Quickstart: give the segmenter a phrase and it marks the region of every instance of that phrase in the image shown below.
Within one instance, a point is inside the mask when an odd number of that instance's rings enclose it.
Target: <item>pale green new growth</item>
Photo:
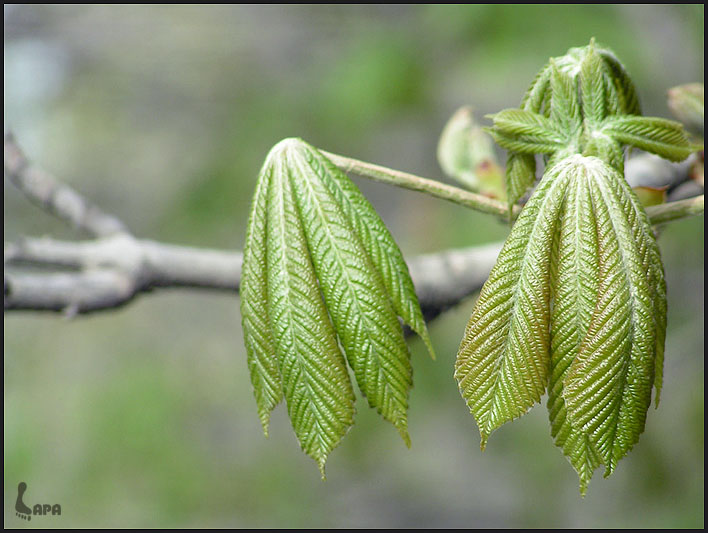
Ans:
[[[574,427],[569,418],[563,393],[564,379],[578,352],[579,347],[587,332],[597,298],[598,286],[598,259],[595,255],[598,241],[591,196],[586,175],[582,173],[568,189],[563,204],[560,226],[555,236],[552,252],[551,280],[553,308],[551,316],[551,367],[547,404],[551,426],[551,433],[557,446],[561,448],[579,475],[582,493],[584,493],[595,469],[601,464],[596,451],[585,433]]]
[[[302,449],[317,461],[324,476],[324,465],[327,455],[338,443],[353,423],[354,399],[344,360],[338,347],[336,337],[317,286],[317,279],[304,234],[304,224],[297,212],[292,185],[294,174],[285,164],[282,154],[288,150],[288,145],[278,145],[270,154],[272,169],[271,183],[268,189],[267,215],[268,231],[265,239],[267,250],[268,312],[269,323],[276,346],[276,353],[289,415]]]
[[[666,326],[666,285],[659,249],[647,214],[623,176],[625,149],[632,146],[678,162],[695,150],[679,122],[641,116],[636,90],[623,66],[611,52],[592,43],[551,59],[538,73],[518,108],[491,115],[493,126],[487,130],[509,153],[505,181],[510,219],[520,210],[516,204],[535,183],[536,155],[544,156],[546,171],[517,220],[476,303],[458,351],[455,374],[461,392],[480,429],[482,450],[493,430],[525,413],[546,394],[552,437],[577,472],[584,495],[595,470],[604,465],[606,477],[637,442],[644,428],[653,387],[657,406],[661,392]],[[286,139],[272,149],[261,172],[248,224],[241,284],[241,308],[248,363],[259,415],[267,436],[270,413],[284,396],[295,433],[304,451],[317,461],[323,476],[326,458],[353,424],[354,398],[347,363],[368,403],[396,427],[408,446],[407,413],[412,373],[402,322],[419,335],[433,358],[433,349],[408,269],[398,246],[368,201],[340,169],[357,171],[375,179],[419,190],[497,215],[504,213],[505,204],[429,180],[322,152],[298,139]],[[469,152],[471,117],[459,115],[445,136],[440,163],[451,173],[467,172],[474,166]],[[675,219],[675,211],[653,209],[653,222]],[[681,208],[683,213],[703,211],[703,197]]]
[[[618,143],[607,145],[590,139],[603,118],[614,115],[639,115],[641,111],[635,88],[625,69],[611,51],[597,46],[593,39],[589,46],[570,49],[564,56],[553,58],[539,71],[522,99],[520,109],[550,118],[554,128],[561,130],[568,154],[577,152],[577,127],[582,121],[586,130],[584,144],[591,149],[584,151],[585,155],[597,155],[622,172],[623,156]],[[499,144],[510,151],[507,163],[506,181],[509,210],[536,182],[534,154],[550,154],[561,150],[549,143],[528,143],[522,138],[509,136],[495,122],[495,133],[490,131]],[[583,117],[579,117],[578,92],[582,100]]]
[[[519,109],[497,112],[490,132],[510,153],[507,169],[508,198],[518,198],[530,186],[533,154],[548,156],[547,171],[518,218],[481,293],[460,346],[455,374],[462,394],[480,426],[483,448],[491,431],[528,410],[547,389],[552,436],[578,473],[583,495],[595,469],[604,464],[608,476],[638,440],[643,430],[654,386],[657,405],[661,388],[666,324],[666,288],[659,250],[647,214],[623,177],[624,146],[633,146],[679,162],[695,150],[679,122],[639,116],[639,104],[632,81],[613,54],[592,44],[570,50],[566,56],[553,59],[538,74]]]
[[[522,415],[537,402],[545,391],[548,378],[549,317],[550,311],[550,261],[551,241],[556,228],[559,211],[568,181],[567,173],[561,168],[546,175],[516,222],[481,293],[469,322],[458,353],[455,373],[461,392],[477,421],[482,438],[480,446],[484,449],[489,434],[504,423]]]
[[[410,359],[398,316],[420,335],[433,357],[432,347],[410,276],[400,250],[372,207],[350,180],[318,151],[299,139],[286,139],[272,149],[260,174],[248,227],[241,286],[243,326],[250,373],[260,417],[266,433],[270,412],[284,395],[291,421],[303,450],[317,461],[324,476],[325,459],[353,424],[354,398],[346,362],[352,367],[358,385],[372,407],[397,428],[407,445],[411,445],[407,430],[408,393],[412,385]]]
[[[272,174],[272,169],[265,167],[262,172],[262,177],[257,186],[248,225],[240,288],[242,323],[247,354],[247,360],[260,418],[266,436],[268,436],[268,428],[271,411],[275,408],[282,398],[282,386],[275,353],[274,343],[268,321],[266,247],[267,224],[266,215],[266,197]]]

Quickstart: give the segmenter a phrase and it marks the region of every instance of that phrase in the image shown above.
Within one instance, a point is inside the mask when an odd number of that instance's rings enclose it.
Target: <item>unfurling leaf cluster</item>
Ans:
[[[519,109],[505,110],[493,116],[494,126],[488,130],[510,153],[507,169],[507,190],[510,206],[535,182],[535,154],[546,155],[546,171],[513,227],[473,311],[459,349],[455,374],[460,390],[480,428],[483,449],[492,430],[523,414],[547,393],[552,436],[578,473],[583,494],[596,468],[605,465],[605,476],[611,474],[619,461],[636,444],[644,428],[653,386],[658,400],[661,387],[666,323],[666,292],[662,262],[652,228],[640,202],[624,178],[624,147],[634,146],[678,162],[695,150],[679,122],[641,116],[637,95],[629,76],[614,55],[591,42],[587,47],[571,49],[566,56],[553,59],[538,73]]]
[[[354,395],[346,364],[352,369],[358,388],[376,410],[396,427],[408,445],[407,421],[408,394],[412,384],[410,357],[398,316],[420,336],[433,355],[431,343],[408,270],[398,247],[376,212],[353,183],[316,149],[300,139],[286,139],[272,148],[261,171],[248,224],[241,285],[241,312],[248,362],[259,414],[267,435],[270,413],[284,396],[290,418],[301,448],[317,461],[324,476],[325,459],[353,424]]]
[[[536,178],[536,154],[552,155],[557,159],[572,154],[595,155],[623,173],[624,157],[624,146],[633,146],[673,161],[681,161],[698,148],[689,141],[682,124],[665,119],[642,117],[636,89],[624,67],[612,52],[591,42],[589,46],[570,49],[566,55],[551,59],[538,73],[526,93],[519,109],[506,110],[491,116],[495,124],[488,131],[501,146],[509,150],[506,174],[508,205],[512,206],[531,188]]]

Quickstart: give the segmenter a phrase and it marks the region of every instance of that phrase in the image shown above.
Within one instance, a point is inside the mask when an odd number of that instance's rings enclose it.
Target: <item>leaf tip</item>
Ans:
[[[432,342],[427,331],[428,330],[424,330],[424,335],[421,335],[421,339],[423,340],[424,344],[426,347],[429,355],[432,360],[435,361],[436,359],[436,354],[433,347]]]
[[[407,448],[411,448],[412,444],[410,436],[407,430],[408,429],[404,427],[402,428],[398,428],[399,433],[401,436]]]
[[[481,435],[480,444],[480,449],[483,453],[484,452],[486,448],[489,436],[489,434],[480,430],[480,437]]]
[[[320,458],[322,459],[318,459],[318,466],[321,476],[321,481],[326,482],[325,464],[326,460],[325,458]]]
[[[269,437],[269,428],[270,414],[269,412],[265,412],[260,414],[260,420],[264,435],[265,439]]]

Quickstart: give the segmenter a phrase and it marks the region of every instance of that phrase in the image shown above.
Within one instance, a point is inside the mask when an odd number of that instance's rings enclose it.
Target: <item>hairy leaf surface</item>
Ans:
[[[550,121],[555,124],[558,129],[566,133],[567,138],[571,139],[582,123],[580,104],[578,100],[578,89],[574,77],[560,69],[556,68],[554,63],[551,67],[550,90]]]
[[[591,44],[581,64],[580,77],[581,97],[584,117],[591,125],[600,124],[606,116],[609,102],[606,101],[605,84],[605,75],[601,56],[596,51],[594,45]]]
[[[663,363],[667,322],[667,308],[666,285],[662,260],[656,238],[647,215],[641,203],[625,179],[619,180],[615,179],[608,182],[621,202],[622,211],[627,214],[627,218],[633,233],[632,239],[638,246],[642,262],[642,268],[646,274],[648,286],[650,290],[653,310],[652,314],[656,335],[655,349],[654,384],[656,391],[655,401],[657,406],[659,402],[663,377]]]
[[[699,147],[691,145],[681,124],[668,120],[641,117],[636,90],[623,66],[611,52],[590,42],[590,46],[570,49],[566,55],[550,60],[535,78],[519,110],[507,110],[494,116],[493,134],[500,145],[510,150],[507,168],[509,199],[519,199],[534,167],[533,153],[545,153],[546,170],[537,190],[522,211],[475,306],[459,351],[456,372],[462,394],[479,424],[483,447],[491,430],[521,414],[537,400],[545,385],[541,376],[548,375],[548,405],[552,437],[579,474],[582,494],[596,469],[604,464],[608,476],[641,435],[654,386],[658,405],[661,390],[666,326],[666,287],[660,253],[648,217],[624,177],[625,145],[634,146],[679,162]]]
[[[534,155],[525,154],[510,152],[507,160],[505,176],[505,181],[507,197],[507,202],[511,213],[512,208],[524,195],[529,188],[533,185],[535,180],[536,166]]]
[[[514,153],[530,155],[539,154],[550,154],[556,152],[564,147],[564,143],[557,141],[543,139],[536,137],[531,137],[512,135],[506,134],[495,129],[485,129],[500,146]]]
[[[511,151],[507,160],[505,179],[508,206],[510,210],[534,184],[536,176],[536,164],[534,155],[516,153]],[[521,105],[521,109],[531,112],[539,113],[541,112],[551,74],[550,67],[548,65],[539,71],[531,85],[524,95]]]
[[[634,84],[626,70],[614,53],[607,49],[598,47],[597,51],[603,59],[608,76],[612,86],[615,99],[618,103],[618,114],[641,115],[641,109],[636,89]]]
[[[683,127],[680,123],[670,120],[651,117],[628,116],[612,117],[603,129],[623,144],[627,144],[658,155],[672,161],[682,161],[697,149],[689,141]]]
[[[507,109],[490,116],[494,122],[494,129],[503,135],[512,136],[522,136],[530,141],[543,142],[561,143],[566,140],[562,131],[557,130],[553,122],[549,119],[538,113],[516,109]]]

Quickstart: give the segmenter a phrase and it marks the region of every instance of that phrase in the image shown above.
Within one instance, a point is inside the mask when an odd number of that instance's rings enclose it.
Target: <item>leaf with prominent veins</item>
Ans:
[[[510,152],[507,161],[505,176],[505,183],[510,213],[513,207],[524,195],[529,188],[534,184],[536,177],[536,162],[533,154]],[[539,71],[524,96],[520,108],[526,111],[541,113],[544,100],[550,79],[550,66],[547,65]]]
[[[314,148],[300,139],[286,139],[271,149],[260,176],[249,221],[244,258],[241,304],[249,367],[260,416],[266,432],[270,412],[284,395],[294,430],[304,451],[317,461],[323,473],[325,460],[353,423],[354,395],[349,377],[347,360],[368,403],[397,428],[407,445],[411,445],[407,430],[408,395],[413,382],[410,356],[398,315],[420,335],[433,356],[432,346],[408,270],[402,254],[373,208],[344,174]]]
[[[507,136],[519,136],[529,141],[561,143],[568,140],[565,132],[556,129],[556,125],[547,118],[540,114],[519,109],[508,109],[487,117],[493,119],[495,131]]]
[[[648,217],[624,177],[624,145],[635,146],[678,162],[700,147],[691,145],[682,126],[670,120],[641,117],[636,90],[625,70],[610,51],[591,46],[571,49],[566,55],[552,60],[536,77],[519,110],[506,110],[494,116],[493,134],[501,146],[510,150],[507,168],[509,199],[517,199],[527,181],[535,153],[548,153],[546,171],[539,186],[520,215],[475,306],[459,351],[456,372],[462,394],[479,424],[483,447],[491,430],[521,414],[537,400],[543,390],[545,365],[549,365],[548,404],[552,436],[579,474],[583,494],[595,469],[604,464],[608,476],[642,434],[653,387],[659,400],[662,379],[666,320],[666,287],[660,254]],[[558,229],[550,219],[541,231],[536,231],[542,212],[555,213]],[[560,187],[566,194],[553,201],[552,187]],[[558,130],[560,142],[553,144],[552,132]],[[530,250],[544,252],[528,260]],[[520,305],[518,295],[530,295]]]
[[[540,113],[541,111],[545,96],[547,92],[551,74],[550,64],[547,64],[537,73],[533,81],[525,93],[521,103],[520,108],[524,110]]]
[[[601,57],[595,49],[594,44],[591,44],[581,64],[580,79],[581,94],[583,113],[584,119],[593,126],[602,122],[607,114],[608,103],[606,99],[603,66]]]
[[[506,134],[493,128],[484,128],[494,139],[500,146],[516,154],[522,154],[532,156],[535,154],[549,154],[557,152],[565,146],[563,142],[536,138],[529,138],[522,136],[515,136]]]
[[[505,182],[507,197],[507,201],[510,215],[513,207],[524,195],[529,188],[535,183],[536,164],[534,155],[510,152],[507,159],[505,175]]]
[[[308,145],[305,154],[312,167],[337,201],[376,269],[380,274],[394,309],[407,325],[420,336],[427,348],[430,355],[434,360],[435,355],[410,274],[402,253],[392,236],[375,210],[353,182],[338,168],[330,161],[316,150]]]
[[[282,387],[273,338],[268,318],[267,277],[266,253],[267,231],[266,209],[267,193],[272,177],[272,169],[266,165],[262,171],[262,176],[257,186],[248,223],[240,289],[240,299],[243,331],[247,354],[247,361],[258,409],[258,413],[266,436],[271,412],[283,397]]]
[[[561,448],[579,475],[581,490],[584,494],[595,469],[600,466],[601,460],[585,432],[570,423],[563,395],[563,381],[577,355],[579,348],[586,336],[597,298],[599,265],[596,253],[598,242],[594,217],[594,208],[587,177],[582,168],[568,188],[561,216],[562,221],[555,242],[551,279],[553,306],[551,317],[551,365],[547,404],[551,426],[551,433],[557,446]]]
[[[550,90],[550,114],[549,118],[552,123],[565,134],[565,139],[571,139],[580,127],[582,122],[580,105],[578,99],[578,91],[575,78],[559,69],[552,62],[551,67]]]
[[[553,235],[556,229],[558,216],[570,176],[568,164],[562,163],[547,172],[516,222],[482,291],[474,309],[458,352],[455,375],[462,393],[480,428],[483,449],[490,433],[503,424],[523,414],[540,399],[546,388],[549,368],[550,264]]]
[[[622,179],[609,180],[609,185],[620,200],[622,210],[626,215],[633,233],[633,241],[637,243],[642,261],[642,267],[647,277],[647,281],[651,294],[653,310],[652,315],[656,333],[654,375],[654,386],[656,390],[655,402],[658,407],[663,377],[663,365],[667,320],[666,282],[659,247],[648,217],[643,207],[626,180]]]
[[[651,117],[629,116],[611,117],[603,126],[603,130],[621,143],[633,146],[675,162],[682,161],[699,148],[690,143],[683,127],[680,123],[665,119]]]
[[[295,432],[304,451],[316,460],[323,474],[326,456],[337,445],[353,423],[354,399],[345,362],[337,344],[336,336],[320,293],[303,228],[293,196],[291,170],[287,168],[282,156],[290,147],[289,141],[283,141],[270,152],[268,164],[272,165],[272,180],[268,189],[267,222],[268,317],[273,334],[288,412]]]
[[[641,109],[635,86],[626,70],[614,53],[607,49],[602,48],[598,48],[597,52],[601,55],[609,81],[610,81],[614,90],[615,99],[619,102],[618,109],[618,114],[641,115]]]
[[[596,166],[588,168],[588,178],[593,201],[598,242],[597,253],[599,268],[597,303],[588,328],[588,332],[564,380],[564,396],[571,424],[585,431],[606,467],[606,476],[613,471],[617,463],[637,441],[643,429],[652,389],[656,351],[656,331],[653,317],[654,303],[644,267],[644,256],[647,242],[634,242],[635,233],[629,220],[632,199],[612,181],[624,179],[599,159]]]
[[[301,143],[289,149],[286,156],[292,178],[296,201],[310,253],[325,301],[337,334],[353,370],[360,389],[372,406],[398,429],[406,443],[410,443],[407,431],[407,406],[408,392],[412,384],[409,356],[401,328],[379,275],[341,208],[313,166],[314,161],[308,147]]]

